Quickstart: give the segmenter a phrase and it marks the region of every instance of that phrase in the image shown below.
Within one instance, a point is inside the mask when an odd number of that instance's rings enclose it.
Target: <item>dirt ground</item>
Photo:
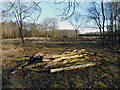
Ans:
[[[2,75],[2,80],[3,88],[82,88],[117,88],[117,90],[120,86],[120,77],[118,73],[119,69],[120,59],[120,53],[117,52],[117,49],[120,49],[120,47],[103,47],[101,44],[100,40],[93,38],[95,39],[89,38],[81,38],[76,41],[77,40],[69,39],[50,39],[48,38],[47,40],[43,38],[27,38],[25,39],[25,43],[23,46],[20,42],[20,39],[4,39],[2,45],[2,66],[3,70]],[[103,64],[95,66],[79,69],[67,71],[64,71],[51,74],[47,72],[37,72],[24,69],[23,69],[15,74],[11,74],[12,70],[16,67],[21,64],[22,60],[28,59],[36,53],[38,52],[42,52],[44,54],[60,54],[66,51],[77,49],[79,50],[85,48],[87,52],[100,53],[102,58],[107,60],[108,61]]]

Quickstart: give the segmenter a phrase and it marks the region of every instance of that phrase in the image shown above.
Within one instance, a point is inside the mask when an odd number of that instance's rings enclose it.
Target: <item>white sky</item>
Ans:
[[[59,28],[62,29],[74,29],[73,26],[72,27],[69,23],[65,22],[59,22]]]

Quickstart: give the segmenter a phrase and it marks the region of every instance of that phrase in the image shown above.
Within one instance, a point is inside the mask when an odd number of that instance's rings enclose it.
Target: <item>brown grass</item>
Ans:
[[[111,87],[118,88],[119,86],[120,78],[118,73],[119,65],[118,65],[120,58],[120,54],[118,53],[116,53],[115,49],[106,48],[101,46],[99,40],[89,40],[89,38],[85,40],[86,39],[79,39],[77,42],[71,39],[69,39],[68,38],[67,43],[63,41],[65,40],[50,39],[46,41],[44,38],[40,39],[41,38],[26,38],[25,41],[25,45],[23,45],[21,44],[19,39],[15,39],[3,40],[2,60],[3,60],[3,88],[39,88],[43,87],[54,88],[64,88],[83,87],[91,88],[98,87],[96,88],[101,87],[101,88],[106,87],[106,88]],[[107,60],[107,62],[99,66],[96,66],[88,68],[73,70],[69,71],[65,71],[58,73],[50,74],[47,72],[42,72],[42,73],[31,71],[24,69],[18,72],[17,74],[13,75],[10,74],[11,72],[14,68],[22,63],[22,60],[30,58],[33,55],[38,52],[42,52],[44,54],[58,54],[71,50],[76,49],[80,50],[81,49],[84,48],[89,52],[95,52],[100,53],[102,58]],[[91,57],[91,59],[95,59],[97,58]]]

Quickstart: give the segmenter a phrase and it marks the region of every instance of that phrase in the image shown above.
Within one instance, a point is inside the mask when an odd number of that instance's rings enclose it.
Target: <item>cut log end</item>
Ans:
[[[12,72],[10,73],[13,74],[14,74],[18,72],[20,70],[17,69]]]

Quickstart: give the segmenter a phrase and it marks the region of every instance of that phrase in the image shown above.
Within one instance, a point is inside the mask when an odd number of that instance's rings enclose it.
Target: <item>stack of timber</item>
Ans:
[[[91,56],[94,56],[94,53],[87,52],[85,49],[78,50],[74,49],[76,50],[68,51],[67,51],[59,55],[52,54],[48,55],[50,54],[43,54],[40,52],[39,52],[32,57],[23,64],[16,68],[12,73],[13,74],[20,70],[21,69],[27,69],[40,72],[43,71],[49,71],[51,73],[58,72],[66,70],[71,70],[87,67],[93,66],[101,63],[98,61],[102,60],[102,59],[98,57],[97,60],[93,60],[92,61]],[[95,52],[95,56],[97,56],[96,54]]]

